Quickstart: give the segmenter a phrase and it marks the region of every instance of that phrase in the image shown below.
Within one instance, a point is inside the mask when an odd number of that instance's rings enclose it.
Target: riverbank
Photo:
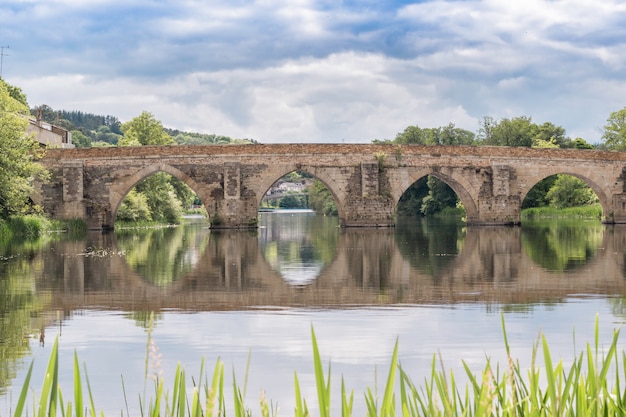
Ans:
[[[7,219],[0,219],[0,239],[5,240],[9,240],[18,238],[25,239],[36,238],[48,233],[59,233],[82,234],[86,232],[87,228],[85,222],[79,219],[65,220],[52,220],[40,215],[27,215],[23,216],[13,216]]]
[[[555,219],[559,218],[582,219],[596,219],[600,220],[602,215],[602,208],[599,204],[592,205],[566,208],[542,207],[535,207],[521,210],[521,220],[542,219]]]

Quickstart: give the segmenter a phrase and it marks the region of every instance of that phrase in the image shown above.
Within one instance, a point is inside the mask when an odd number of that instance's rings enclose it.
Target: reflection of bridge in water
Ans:
[[[623,254],[626,250],[626,227],[613,226],[605,228],[601,247],[587,263],[565,273],[548,271],[531,260],[523,248],[520,228],[485,227],[467,228],[464,242],[459,254],[444,267],[431,274],[420,272],[402,252],[392,230],[356,229],[341,230],[334,259],[310,285],[298,287],[287,284],[278,273],[269,266],[262,255],[257,237],[247,232],[210,232],[206,249],[194,269],[168,286],[160,287],[152,284],[128,266],[121,255],[116,254],[114,234],[92,234],[91,246],[102,248],[113,248],[112,255],[97,257],[73,256],[44,256],[42,276],[37,280],[38,290],[52,293],[52,308],[70,310],[87,308],[137,310],[181,309],[199,311],[291,306],[343,308],[360,305],[386,305],[402,303],[453,303],[464,302],[527,303],[554,301],[573,294],[626,294],[625,265]],[[85,243],[66,242],[67,247],[50,249],[59,253],[80,253]]]

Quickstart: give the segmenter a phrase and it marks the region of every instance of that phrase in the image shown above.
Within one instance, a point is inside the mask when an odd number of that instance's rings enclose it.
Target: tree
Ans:
[[[163,145],[166,145],[175,143],[172,137],[166,133],[161,123],[150,113],[145,111],[127,123],[122,124],[121,129],[124,135],[118,142],[119,146]]]
[[[537,135],[539,131],[539,127],[531,121],[531,117],[522,116],[510,119],[505,118],[496,123],[491,117],[484,117],[480,125],[478,138],[481,144],[486,145],[531,147],[533,144],[533,140]]]
[[[319,180],[315,179],[309,189],[309,205],[317,214],[332,215],[337,215],[338,211],[332,194],[328,188]]]
[[[446,126],[435,128],[423,129],[426,137],[426,144],[439,145],[473,145],[475,137],[474,133],[467,130],[455,127],[454,123],[450,123]]]
[[[576,149],[594,149],[594,146],[583,139],[584,138],[577,137],[573,142],[573,147]]]
[[[392,143],[403,144],[447,145],[470,145],[474,143],[475,135],[470,131],[455,127],[454,123],[450,123],[446,126],[434,128],[421,128],[417,125],[409,126],[402,132],[397,134]],[[383,143],[379,141],[377,143]]]
[[[91,138],[82,133],[80,130],[74,130],[71,132],[72,136],[72,142],[76,147],[85,148],[90,147],[92,146],[92,142]]]
[[[570,175],[560,174],[546,195],[546,197],[550,202],[551,205],[557,208],[562,208],[582,206],[591,204],[597,202],[597,197],[591,188],[581,180]]]
[[[533,139],[532,147],[544,148],[553,147],[555,148],[570,147],[571,140],[565,136],[565,130],[562,126],[557,126],[550,122],[546,122],[536,128],[537,131]]]
[[[419,126],[415,125],[406,127],[404,131],[397,134],[395,139],[394,139],[393,143],[404,144],[426,144],[426,140],[424,132]]]
[[[25,99],[15,98],[16,92],[22,92],[18,88],[10,86],[0,78],[0,168],[0,218],[6,218],[11,215],[25,213],[31,208],[28,204],[28,198],[33,189],[33,181],[36,176],[43,175],[44,171],[43,167],[34,161],[44,155],[37,142],[26,134],[29,112],[28,105],[24,103]]]
[[[622,150],[626,150],[626,107],[621,110],[611,113],[610,117],[607,119],[607,123],[604,127],[604,131],[602,137],[606,145],[607,149],[624,151]]]

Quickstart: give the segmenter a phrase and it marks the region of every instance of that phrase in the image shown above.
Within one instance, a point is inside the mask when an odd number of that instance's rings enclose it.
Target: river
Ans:
[[[246,401],[254,416],[260,415],[258,399],[262,392],[279,410],[278,415],[292,415],[295,404],[293,380],[295,371],[313,415],[317,406],[310,332],[314,329],[325,365],[331,364],[332,409],[339,407],[341,377],[355,393],[354,415],[365,415],[364,391],[383,387],[396,339],[402,366],[418,386],[429,373],[433,356],[462,380],[464,361],[477,373],[485,366],[487,357],[505,364],[501,319],[505,321],[513,356],[529,367],[533,345],[541,331],[545,334],[555,357],[568,361],[593,339],[595,320],[599,319],[601,344],[606,345],[626,316],[626,226],[610,226],[588,221],[558,221],[526,223],[521,227],[469,227],[458,221],[400,219],[395,229],[340,229],[336,217],[317,216],[309,212],[264,212],[257,231],[210,231],[204,221],[190,221],[178,227],[95,233],[76,239],[59,234],[34,242],[0,243],[0,296],[2,300],[0,415],[7,415],[15,406],[29,363],[34,360],[32,391],[38,393],[53,342],[59,340],[61,382],[67,402],[72,392],[72,364],[74,351],[86,367],[97,410],[110,415],[138,415],[140,395],[153,393],[150,375],[163,375],[169,388],[179,362],[197,380],[203,358],[210,373],[217,357],[224,361],[229,382],[233,373],[242,387],[248,358]]]

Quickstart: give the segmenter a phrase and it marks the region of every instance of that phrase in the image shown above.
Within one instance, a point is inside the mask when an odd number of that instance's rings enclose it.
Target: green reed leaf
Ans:
[[[77,417],[81,417],[84,413],[83,406],[83,401],[82,384],[80,374],[80,368],[78,360],[78,356],[76,351],[74,351],[74,382],[73,380],[74,388],[74,398],[76,414]]]
[[[25,378],[18,400],[15,411],[13,417],[21,417],[22,415],[28,394],[28,390],[30,385],[30,381],[33,369],[34,359],[30,365]]]
[[[325,381],[323,368],[313,326],[311,326],[311,333],[314,358],[314,366],[316,383],[318,398],[320,417],[330,417],[330,362],[329,364],[327,381]]]

